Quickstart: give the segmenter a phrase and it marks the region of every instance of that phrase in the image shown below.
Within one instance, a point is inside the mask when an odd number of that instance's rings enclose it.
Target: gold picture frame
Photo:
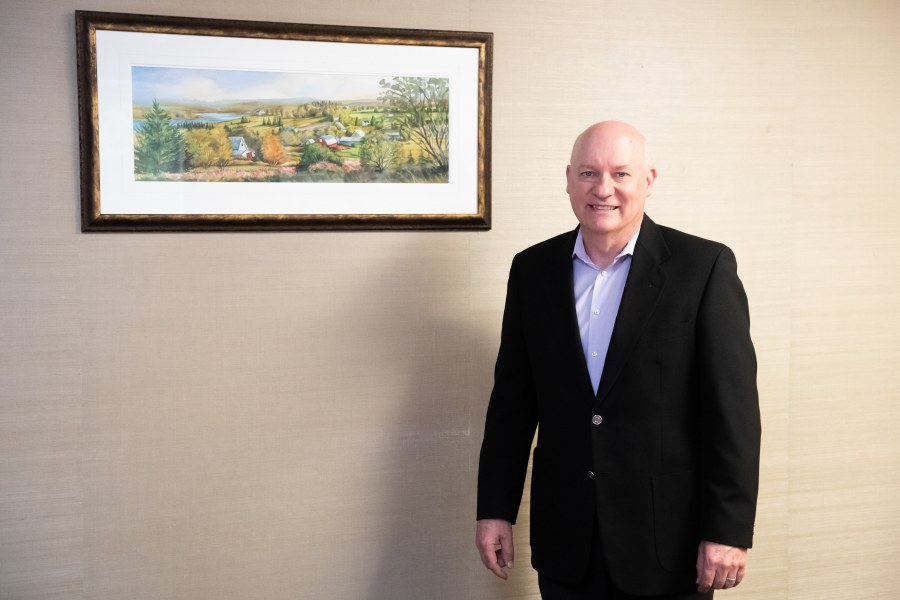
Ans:
[[[405,229],[490,230],[490,186],[492,33],[316,25],[76,11],[76,26],[81,174],[82,231],[374,230]]]

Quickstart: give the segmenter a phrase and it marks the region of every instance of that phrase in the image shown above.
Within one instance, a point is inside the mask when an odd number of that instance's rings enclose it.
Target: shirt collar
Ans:
[[[572,257],[578,259],[587,265],[596,269],[600,269],[593,262],[588,255],[584,246],[584,242],[581,229],[579,227],[574,247]],[[629,241],[623,249],[615,258],[612,264],[614,265],[627,256],[632,256],[640,231],[639,229]]]

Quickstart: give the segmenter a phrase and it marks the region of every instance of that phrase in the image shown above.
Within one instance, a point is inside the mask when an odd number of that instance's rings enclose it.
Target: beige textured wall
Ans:
[[[290,599],[437,600],[538,598],[533,574],[527,567],[527,527],[518,527],[520,564],[509,584],[483,572],[472,546],[475,468],[509,261],[515,251],[574,225],[564,193],[563,170],[572,136],[593,120],[614,117],[632,121],[647,133],[661,177],[648,211],[658,221],[726,242],[736,250],[749,294],[759,358],[765,441],[757,537],[748,581],[728,598],[781,599],[895,598],[900,580],[893,558],[900,539],[898,358],[900,222],[900,5],[892,0],[612,2],[521,0],[285,2],[4,0],[0,31],[0,438],[0,599]],[[73,13],[75,8],[259,20],[488,31],[495,32],[493,230],[485,233],[350,233],[86,235],[80,234]]]

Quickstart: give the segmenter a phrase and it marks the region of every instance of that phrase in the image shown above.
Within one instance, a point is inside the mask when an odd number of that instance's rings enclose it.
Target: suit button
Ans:
[[[595,478],[595,475],[593,471],[589,470],[587,473],[588,478],[592,480]]]
[[[594,415],[592,418],[592,424],[596,425],[600,425],[601,424],[603,420],[601,415]]]

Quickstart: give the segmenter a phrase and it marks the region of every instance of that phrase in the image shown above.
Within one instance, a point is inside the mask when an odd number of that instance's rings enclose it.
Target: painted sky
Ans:
[[[295,99],[328,100],[336,101],[375,100],[382,90],[378,83],[382,77],[371,75],[323,74],[178,68],[132,66],[132,98],[136,106],[149,106],[155,98],[161,102],[178,103],[203,103],[251,100],[258,101],[275,101]]]

